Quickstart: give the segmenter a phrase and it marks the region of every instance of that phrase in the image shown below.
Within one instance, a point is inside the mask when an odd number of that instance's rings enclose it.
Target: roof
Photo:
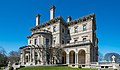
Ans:
[[[67,22],[67,25],[70,26],[74,24],[76,24],[80,22],[80,23],[88,20],[93,19],[95,18],[95,14],[90,14],[86,16],[84,16],[81,18],[79,18],[75,20],[73,20],[69,22]]]
[[[58,22],[59,20],[62,20],[60,22],[62,22],[62,24],[67,25],[67,26],[70,26],[74,24],[76,24],[80,22],[83,22],[89,20],[89,19],[94,19],[95,18],[95,14],[89,14],[90,15],[84,16],[82,18],[79,18],[75,20],[72,20],[73,21],[67,22],[61,16],[58,16],[59,17],[53,18],[52,20],[49,20],[49,21],[45,22],[34,27],[36,27],[30,28],[31,31],[37,30],[36,29],[39,29],[46,26],[48,26],[55,23],[55,22]],[[64,22],[64,23],[63,23]]]
[[[60,21],[58,20],[66,21],[60,16],[56,17],[58,18],[53,18],[53,19],[43,23],[36,26],[32,28],[29,29],[32,31],[33,31],[37,29],[39,29],[43,27],[48,26],[55,23],[56,22]]]

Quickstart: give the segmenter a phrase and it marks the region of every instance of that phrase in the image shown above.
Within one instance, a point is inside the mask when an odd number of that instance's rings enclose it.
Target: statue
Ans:
[[[112,58],[112,62],[115,62],[115,56],[113,54]]]

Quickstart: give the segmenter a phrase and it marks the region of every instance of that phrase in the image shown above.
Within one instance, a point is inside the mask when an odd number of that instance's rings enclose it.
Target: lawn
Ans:
[[[18,69],[20,70],[96,70],[98,69],[94,69],[82,68],[73,68],[65,66],[43,66],[45,67],[41,66],[37,66],[35,67],[28,67]]]

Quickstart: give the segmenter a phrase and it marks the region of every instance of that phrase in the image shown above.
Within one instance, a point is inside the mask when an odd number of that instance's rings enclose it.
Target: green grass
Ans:
[[[65,66],[38,66],[34,67],[28,67],[18,69],[20,70],[98,70],[96,69],[83,68],[73,68]]]

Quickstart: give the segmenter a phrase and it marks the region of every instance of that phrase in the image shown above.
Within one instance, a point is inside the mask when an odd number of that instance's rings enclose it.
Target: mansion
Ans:
[[[96,35],[96,21],[95,14],[90,14],[86,16],[73,20],[72,20],[71,16],[68,16],[66,22],[61,16],[55,17],[55,6],[51,6],[50,9],[50,20],[46,21],[48,22],[40,23],[40,16],[38,13],[36,16],[36,26],[30,29],[31,31],[31,35],[27,36],[28,40],[28,44],[29,45],[20,47],[20,61],[21,65],[41,65],[58,64],[74,65],[85,64],[91,64],[91,62],[97,62],[98,60],[98,39]]]

